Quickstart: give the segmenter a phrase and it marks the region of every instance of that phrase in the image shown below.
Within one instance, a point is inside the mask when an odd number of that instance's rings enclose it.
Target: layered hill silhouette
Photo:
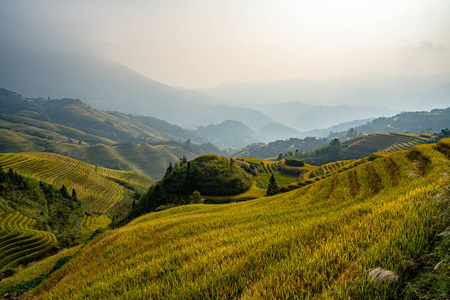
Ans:
[[[332,105],[336,103],[354,106],[371,107],[377,107],[404,110],[404,104],[408,102],[409,110],[429,110],[435,108],[444,108],[448,106],[448,86],[450,82],[450,72],[441,74],[421,75],[410,75],[406,76],[381,74],[359,74],[354,76],[340,77],[321,80],[306,80],[298,79],[278,81],[234,82],[207,89],[199,89],[202,93],[231,101],[238,102],[243,99],[250,103],[255,104],[288,103],[296,100],[305,104],[302,105]]]
[[[94,56],[68,52],[43,53],[36,49],[32,51],[25,49],[10,51],[6,45],[1,45],[2,52],[0,76],[0,86],[17,92],[27,97],[62,98],[69,96],[75,98],[80,99],[98,109],[114,111],[156,117],[192,130],[201,125],[217,124],[229,119],[243,122],[255,130],[274,121],[258,111],[230,106],[216,107],[219,102],[212,97],[192,91],[178,89],[150,79],[122,65]]]

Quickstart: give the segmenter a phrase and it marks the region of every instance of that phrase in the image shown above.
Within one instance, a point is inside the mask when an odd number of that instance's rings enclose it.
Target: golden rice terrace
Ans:
[[[450,162],[450,138],[435,145],[420,145],[409,151],[396,152],[359,165],[288,193],[249,201],[222,205],[188,205],[145,215],[118,229],[108,231],[77,251],[73,258],[41,284],[23,297],[38,299],[273,299],[382,299],[398,297],[416,260],[426,251],[431,237],[447,226],[448,216],[442,213],[448,208],[448,200],[440,187],[449,184]],[[4,292],[21,282],[32,279],[32,275],[25,277],[14,276],[0,283],[0,291]],[[378,284],[369,281],[369,272],[373,278],[375,272],[389,273],[393,281]],[[32,268],[26,274],[33,274]]]

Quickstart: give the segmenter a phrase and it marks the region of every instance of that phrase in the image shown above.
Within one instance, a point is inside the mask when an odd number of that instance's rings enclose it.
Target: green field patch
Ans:
[[[297,181],[297,177],[293,176],[285,175],[278,171],[277,171],[273,173],[277,182],[278,186],[280,186],[292,183]],[[255,176],[255,180],[259,183],[262,188],[267,189],[268,183],[270,178],[272,174],[270,173],[260,173]]]
[[[262,189],[257,186],[257,182],[255,180],[249,190],[243,193],[235,195],[229,196],[204,196],[205,200],[206,199],[205,203],[217,204],[221,204],[226,203],[243,201],[247,200],[256,199],[264,196],[267,190],[263,189]]]

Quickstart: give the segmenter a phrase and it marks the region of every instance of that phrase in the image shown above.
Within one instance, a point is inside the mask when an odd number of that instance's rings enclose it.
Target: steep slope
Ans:
[[[35,225],[36,223],[36,219],[32,219],[25,216],[18,212],[12,213],[8,213],[0,209],[0,270],[11,268],[31,262],[40,258],[52,251],[57,244],[57,240],[54,234],[48,231],[38,230]]]
[[[115,112],[107,112],[95,109],[77,99],[61,99],[25,98],[13,92],[4,89],[0,89],[0,102],[1,106],[0,111],[3,120],[15,123],[23,123],[54,131],[72,138],[84,139],[87,135],[101,137],[118,142],[128,142],[132,141],[143,142],[158,142],[166,139],[179,138],[192,138],[195,140],[201,139],[192,132],[158,119],[149,117],[137,117]],[[90,143],[103,142],[101,141],[92,141],[87,138],[86,142]],[[158,128],[156,129],[151,127],[152,125]],[[71,132],[68,128],[72,128]]]
[[[370,155],[375,152],[392,152],[402,150],[408,150],[418,144],[427,143],[431,135],[420,135],[393,133],[388,134],[370,134],[348,140],[342,143],[343,149],[341,153],[341,158],[346,159],[359,159]]]
[[[210,205],[189,205],[143,216],[120,229],[108,231],[79,250],[77,255],[41,285],[26,296],[41,299],[69,297],[73,299],[109,297],[134,299],[168,297],[178,298],[251,299],[299,298],[352,299],[400,297],[416,262],[429,246],[429,240],[448,225],[446,199],[439,186],[448,184],[448,178],[441,176],[450,169],[450,140],[446,139],[435,145],[416,146],[412,151],[397,152],[361,165],[289,193],[250,201],[218,206]],[[368,278],[368,271],[379,266],[399,275],[399,280],[386,284],[374,284]],[[4,293],[13,288],[7,284],[1,288]]]
[[[65,186],[58,190],[49,185],[27,177],[22,176],[10,168],[6,173],[0,166],[0,280],[3,276],[2,271],[32,262],[56,251],[58,247],[70,247],[82,241],[80,223],[85,213],[91,213],[78,199],[74,190],[70,196]]]
[[[72,189],[76,190],[81,200],[94,210],[103,213],[107,212],[115,206],[126,200],[126,196],[125,192],[137,188],[145,190],[152,184],[152,180],[142,175],[132,172],[119,171],[96,167],[71,158],[55,154],[47,153],[24,153],[14,154],[0,154],[0,164],[4,169],[11,168],[22,174],[32,176],[40,180],[53,185],[58,189],[63,185],[71,191]]]

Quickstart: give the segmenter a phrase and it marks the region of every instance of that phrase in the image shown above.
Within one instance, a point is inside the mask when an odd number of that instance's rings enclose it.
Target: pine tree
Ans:
[[[276,181],[274,174],[272,172],[271,178],[270,176],[269,182],[266,193],[266,196],[270,196],[275,195],[280,193],[280,190]]]
[[[8,178],[8,176],[6,172],[5,173],[3,169],[0,165],[0,183],[2,182],[6,182]]]
[[[167,169],[166,170],[165,176],[169,175],[172,171],[173,169],[171,162],[169,162],[169,165]]]
[[[78,201],[77,194],[74,188],[73,187],[72,194],[72,200],[76,202]]]
[[[60,193],[64,198],[69,199],[70,197],[70,196],[65,186],[66,185],[62,185],[62,186],[59,190]]]

